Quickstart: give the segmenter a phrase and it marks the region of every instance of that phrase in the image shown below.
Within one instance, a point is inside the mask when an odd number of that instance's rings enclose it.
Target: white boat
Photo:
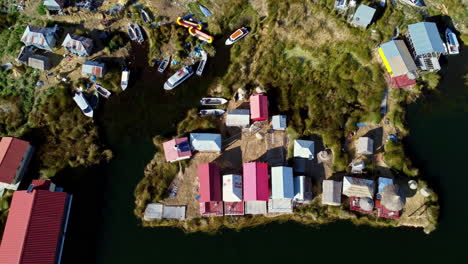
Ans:
[[[171,56],[170,56],[166,58],[162,61],[161,62],[158,67],[158,71],[161,73],[163,73],[166,69],[168,66],[170,62]]]
[[[135,23],[134,25],[133,23],[133,27],[135,31],[136,35],[136,41],[141,44],[144,40],[144,39],[141,29],[138,24]]]
[[[400,0],[401,2],[406,3],[412,6],[418,7],[422,7],[426,5],[420,0]]]
[[[73,99],[80,108],[84,115],[89,117],[93,117],[93,110],[89,103],[84,96],[82,92],[75,92]]]
[[[207,54],[206,52],[202,50],[201,52],[202,56],[202,57],[197,68],[196,73],[199,76],[201,76],[203,72],[204,68],[206,64],[207,58]]]
[[[226,112],[224,110],[220,109],[204,109],[199,112],[200,117],[201,116],[217,116],[222,115]]]
[[[102,96],[106,98],[109,98],[111,94],[111,92],[103,87],[97,84],[94,84],[94,86],[98,93]]]
[[[137,40],[136,33],[131,23],[129,23],[128,26],[128,34],[131,41],[135,41]]]
[[[237,30],[229,36],[230,37],[226,40],[225,45],[231,45],[239,40],[249,33],[249,31],[247,28],[243,27]]]
[[[121,86],[122,90],[126,90],[126,89],[128,86],[130,74],[130,71],[128,69],[124,69],[122,72],[121,79]]]
[[[202,98],[200,101],[200,102],[202,105],[213,106],[226,104],[229,101],[223,98]]]
[[[455,33],[449,28],[447,28],[445,32],[446,38],[446,48],[448,53],[451,54],[456,55],[454,54],[459,54],[459,46],[460,46]]]
[[[142,18],[145,23],[151,23],[152,21],[152,20],[148,13],[143,9],[142,9],[140,13]]]
[[[180,69],[173,75],[168,79],[164,85],[164,89],[167,90],[171,90],[180,84],[187,79],[192,75],[193,75],[193,71],[192,66],[187,66]]]

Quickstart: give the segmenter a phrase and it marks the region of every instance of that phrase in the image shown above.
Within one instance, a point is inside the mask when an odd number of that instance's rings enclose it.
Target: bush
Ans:
[[[46,12],[46,8],[42,3],[38,5],[37,9],[37,13],[42,16],[45,15],[46,15],[47,11]]]

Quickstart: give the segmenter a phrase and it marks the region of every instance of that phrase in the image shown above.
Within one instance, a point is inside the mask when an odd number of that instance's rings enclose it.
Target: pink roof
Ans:
[[[213,163],[205,163],[203,164],[199,164],[198,167],[199,192],[200,197],[199,201],[201,202],[222,201],[221,188],[221,178],[219,170],[219,166]]]
[[[267,96],[266,96],[262,94],[258,94],[256,95],[252,95],[250,98],[250,105],[251,119],[255,121],[263,121],[268,120],[268,103]]]
[[[28,142],[14,138],[8,137],[4,137],[0,139],[0,181],[8,184],[12,184],[16,176],[17,171],[21,164],[29,146]]]
[[[12,201],[3,236],[0,248],[1,264],[30,264],[47,263],[54,264],[57,258],[58,248],[61,241],[61,236],[65,213],[67,198],[67,194],[63,192],[53,192],[42,190],[33,190],[30,194],[25,191],[16,191],[13,195]]]
[[[259,163],[253,162],[251,163],[244,163],[243,167],[244,199],[246,201],[268,201],[269,197],[268,169],[268,163]]]
[[[192,154],[189,145],[188,141],[189,142],[187,137],[185,137],[181,138],[173,139],[164,143],[163,144],[163,148],[165,153],[166,161],[171,162],[191,157]],[[185,148],[183,147],[175,147],[178,145],[183,145],[181,144],[186,144]]]

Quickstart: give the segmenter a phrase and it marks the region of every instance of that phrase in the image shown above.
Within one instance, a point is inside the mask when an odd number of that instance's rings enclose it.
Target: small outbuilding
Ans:
[[[278,213],[285,214],[292,213],[293,211],[292,200],[290,199],[270,199],[268,203],[268,212],[271,213]]]
[[[245,214],[249,214],[256,215],[263,214],[263,215],[267,213],[267,201],[245,201]]]
[[[355,13],[351,22],[354,26],[356,26],[364,28],[364,29],[368,27],[371,23],[373,18],[376,11],[377,10],[366,5],[361,4],[357,9]]]
[[[50,68],[50,63],[48,58],[44,56],[38,55],[33,55],[28,58],[28,66],[42,71],[51,69]]]
[[[190,136],[190,142],[192,149],[192,150],[202,152],[221,152],[222,148],[221,147],[221,134],[201,133],[191,133]]]
[[[239,175],[229,174],[231,175],[224,175],[223,178],[223,188],[222,186],[223,194],[223,201],[228,202],[239,202],[243,200],[242,187],[242,177],[243,176]]]
[[[345,176],[343,182],[343,194],[349,197],[366,197],[373,198],[375,190],[375,184],[373,180],[359,178],[347,176]]]
[[[374,146],[374,140],[368,137],[360,137],[357,142],[357,146],[356,146],[358,155],[359,154],[367,155],[371,155],[375,152],[373,150]]]
[[[44,6],[50,11],[60,11],[68,4],[69,0],[44,0],[43,3]]]
[[[322,191],[323,189],[322,197],[322,204],[326,205],[339,206],[341,205],[341,196],[342,182],[340,181],[327,180],[323,180],[322,185]]]
[[[293,173],[293,169],[290,167],[285,167],[281,166],[279,167],[272,167],[271,170],[272,199],[290,199],[294,198],[294,190]]]
[[[296,139],[294,142],[294,157],[297,158],[303,158],[311,160],[315,159],[314,158],[314,141],[308,140],[302,140]]]
[[[250,110],[248,109],[236,109],[232,110],[228,110],[226,116],[226,126],[231,127],[240,127],[245,128],[243,127],[248,127],[250,123]]]
[[[85,61],[85,62],[82,67],[82,73],[86,75],[93,76],[98,77],[96,78],[101,78],[104,76],[106,68],[104,63],[100,63],[95,61]]]
[[[16,138],[8,137],[0,138],[0,189],[4,189],[17,190],[26,171],[32,156],[34,149],[29,142],[21,140]]]
[[[159,219],[161,219],[163,215],[163,209],[164,205],[156,203],[151,203],[147,205],[147,206],[144,213],[144,219],[145,221],[149,221]]]
[[[239,202],[224,202],[224,214],[227,215],[243,215],[245,214],[244,203],[243,201]]]
[[[163,213],[163,217],[161,218],[168,219],[185,220],[186,216],[186,207],[184,206],[164,206]]]
[[[200,214],[203,216],[223,216],[224,214],[224,203],[220,201],[211,201],[209,202],[201,202],[200,205]]]
[[[274,130],[279,130],[283,131],[286,130],[287,126],[287,117],[284,115],[276,115],[272,117],[272,126]]]
[[[177,138],[163,143],[163,147],[165,155],[165,157],[167,162],[173,162],[190,158],[192,154],[187,136],[182,138]]]
[[[302,202],[303,201],[308,201],[312,200],[312,186],[311,179],[310,177],[302,176],[297,176],[295,177],[294,178],[294,200]]]
[[[244,197],[244,201],[268,201],[270,193],[269,189],[268,170],[268,164],[266,163],[250,162],[252,163],[243,163],[243,175]]]
[[[255,94],[250,97],[250,107],[251,119],[254,121],[264,121],[268,120],[269,115],[268,112],[268,100],[266,95],[260,94]]]

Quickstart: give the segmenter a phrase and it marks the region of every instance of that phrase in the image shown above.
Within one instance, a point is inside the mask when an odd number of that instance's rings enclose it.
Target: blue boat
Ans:
[[[211,16],[212,14],[207,8],[202,5],[199,5],[199,7],[203,14],[207,17]]]

